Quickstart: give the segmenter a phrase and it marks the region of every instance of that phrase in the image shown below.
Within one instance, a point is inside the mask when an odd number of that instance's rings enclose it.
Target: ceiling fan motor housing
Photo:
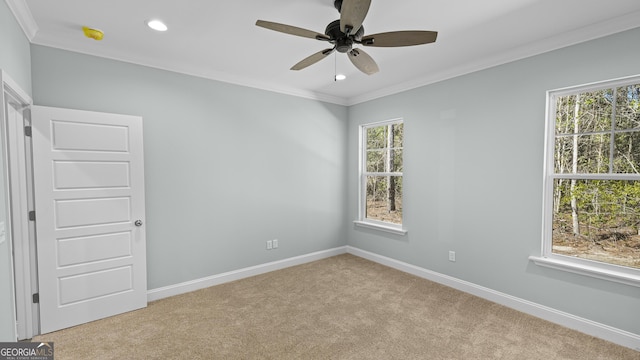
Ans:
[[[351,34],[348,36],[340,30],[340,20],[335,20],[326,26],[325,34],[331,38],[332,42],[335,42],[337,52],[345,53],[352,49],[352,47],[355,41],[360,41],[364,33],[364,28],[362,25],[355,34]]]

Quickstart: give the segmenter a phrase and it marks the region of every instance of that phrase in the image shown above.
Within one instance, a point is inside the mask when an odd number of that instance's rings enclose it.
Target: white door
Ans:
[[[147,303],[144,187],[144,173],[141,117],[35,106],[32,109],[32,133],[34,189],[40,308],[41,334],[144,307]]]

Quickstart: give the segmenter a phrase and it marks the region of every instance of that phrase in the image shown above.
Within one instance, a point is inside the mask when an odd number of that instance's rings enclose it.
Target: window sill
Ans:
[[[566,271],[582,275],[625,284],[631,286],[640,287],[640,276],[626,273],[621,271],[617,271],[610,269],[605,269],[595,266],[591,266],[560,259],[544,257],[531,256],[528,258],[537,265],[558,270]]]
[[[375,223],[356,220],[354,223],[357,226],[377,230],[403,236],[407,234],[407,230],[401,228]]]

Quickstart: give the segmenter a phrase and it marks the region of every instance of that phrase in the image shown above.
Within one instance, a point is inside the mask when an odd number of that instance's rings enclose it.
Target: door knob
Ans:
[[[134,225],[139,227],[142,226],[143,222],[140,220],[136,220],[134,223]]]

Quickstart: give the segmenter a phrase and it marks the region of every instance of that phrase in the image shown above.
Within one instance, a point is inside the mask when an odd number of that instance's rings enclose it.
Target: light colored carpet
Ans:
[[[153,302],[147,308],[37,337],[32,341],[54,341],[56,360],[71,359],[439,359],[574,359],[578,360],[609,359],[640,359],[640,353],[545,321],[429,281],[350,255],[342,255]]]

